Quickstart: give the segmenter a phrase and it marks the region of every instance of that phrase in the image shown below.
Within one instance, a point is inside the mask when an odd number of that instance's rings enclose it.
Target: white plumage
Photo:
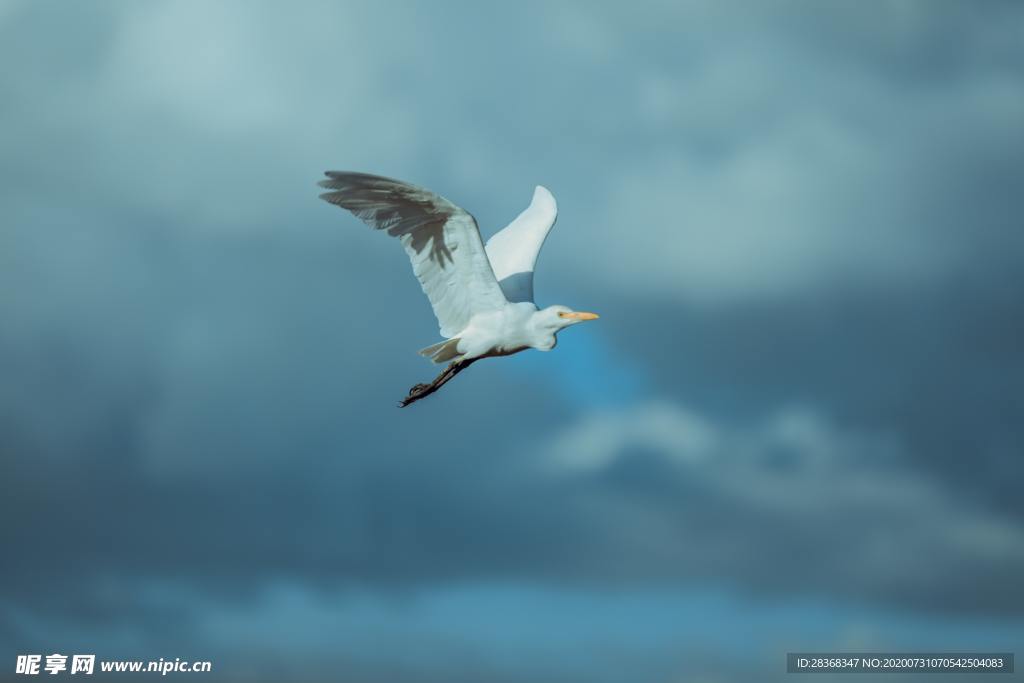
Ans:
[[[533,275],[538,254],[557,217],[557,207],[554,197],[545,187],[536,186],[531,205],[506,227],[491,237],[486,244],[486,253],[496,277],[507,300],[511,302],[534,302]]]
[[[530,348],[549,350],[555,346],[555,334],[564,327],[599,317],[592,313],[576,312],[564,306],[552,306],[539,311],[534,302],[533,277],[537,256],[557,216],[557,204],[548,189],[537,186],[530,206],[484,246],[476,220],[470,213],[446,199],[427,190],[404,182],[364,173],[329,171],[319,185],[329,190],[320,197],[351,212],[368,225],[398,238],[407,252],[416,275],[433,308],[442,336],[449,339],[420,351],[435,362],[453,361],[466,364],[478,358],[510,354]]]

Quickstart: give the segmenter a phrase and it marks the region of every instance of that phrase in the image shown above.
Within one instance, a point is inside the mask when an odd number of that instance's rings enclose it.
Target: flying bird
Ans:
[[[432,393],[478,359],[514,354],[532,348],[547,352],[556,346],[556,333],[569,326],[598,318],[597,314],[557,305],[539,309],[534,302],[533,277],[537,256],[558,215],[555,199],[547,189],[537,185],[530,206],[484,245],[476,219],[463,208],[426,189],[398,180],[357,172],[328,171],[318,185],[328,190],[319,198],[346,209],[369,226],[399,239],[412,263],[413,270],[431,304],[444,340],[419,352],[437,364],[450,363],[430,384],[416,384],[399,404],[402,408]]]

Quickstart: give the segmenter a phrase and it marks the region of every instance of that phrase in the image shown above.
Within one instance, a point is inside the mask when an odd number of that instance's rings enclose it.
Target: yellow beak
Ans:
[[[599,319],[599,315],[591,312],[578,312],[575,311],[571,312],[559,312],[559,317],[573,319],[583,321]]]

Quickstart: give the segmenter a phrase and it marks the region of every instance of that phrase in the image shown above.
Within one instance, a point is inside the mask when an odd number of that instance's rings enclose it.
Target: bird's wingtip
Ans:
[[[556,201],[552,193],[544,185],[536,185],[533,197],[533,204],[549,204],[553,209],[557,207]]]

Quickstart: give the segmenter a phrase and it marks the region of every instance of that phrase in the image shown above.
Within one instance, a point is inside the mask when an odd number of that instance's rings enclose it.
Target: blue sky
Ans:
[[[523,3],[172,2],[83,4],[0,1],[0,196],[7,216],[0,231],[0,462],[7,491],[0,504],[0,536],[11,549],[0,568],[0,654],[93,648],[101,658],[208,658],[220,680],[513,681],[781,681],[786,651],[804,649],[1011,649],[1024,637],[1021,364],[1024,140],[1024,15],[1015,2]],[[432,398],[400,412],[394,402],[434,371],[414,351],[436,341],[436,325],[399,246],[317,199],[316,181],[325,169],[361,170],[406,179],[440,192],[474,213],[486,238],[525,208],[537,183],[552,189],[561,213],[537,266],[537,302],[600,312],[600,321],[564,332],[556,350],[479,363]]]

